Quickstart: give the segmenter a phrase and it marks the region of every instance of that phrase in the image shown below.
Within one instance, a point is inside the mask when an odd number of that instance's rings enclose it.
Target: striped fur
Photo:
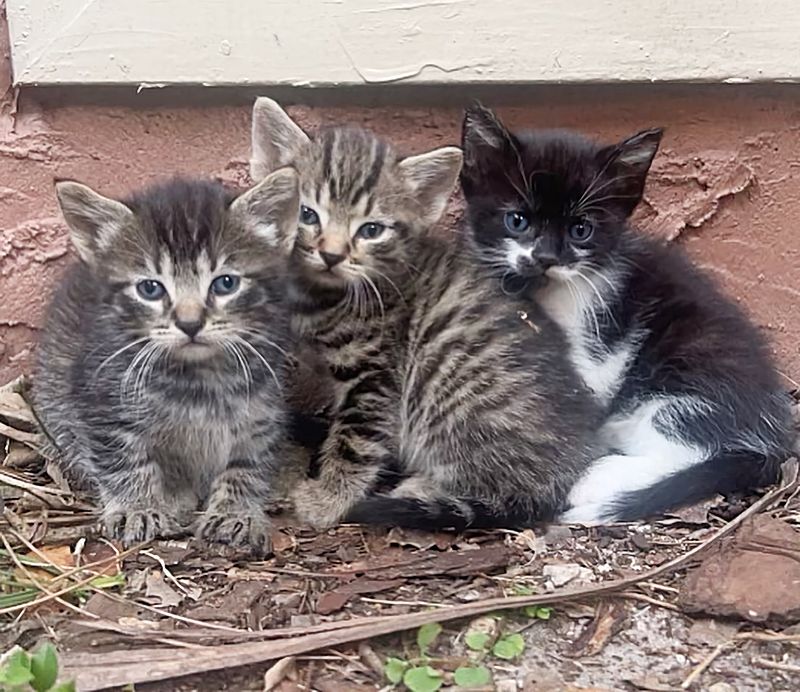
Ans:
[[[129,544],[184,532],[190,525],[202,540],[250,546],[261,553],[268,548],[268,526],[263,507],[273,474],[281,459],[286,417],[279,387],[289,335],[285,290],[285,257],[275,250],[275,240],[289,218],[294,225],[297,206],[297,180],[292,171],[280,171],[234,201],[214,182],[176,181],[143,191],[123,203],[108,199],[75,182],[58,184],[59,200],[81,260],[72,266],[54,297],[40,343],[34,390],[35,407],[66,470],[95,488],[107,533]],[[239,276],[239,290],[221,296],[209,288],[215,276]],[[143,279],[159,281],[166,291],[159,300],[145,300],[136,288]],[[199,331],[193,337],[177,328],[189,315],[198,320]],[[194,522],[193,512],[202,506],[204,513]]]
[[[388,144],[359,129],[323,129],[312,141],[269,99],[258,99],[254,112],[253,176],[290,163],[300,172],[301,204],[315,213],[320,223],[310,224],[314,216],[303,212],[291,261],[294,330],[323,357],[335,380],[330,431],[320,450],[318,476],[303,483],[293,494],[299,517],[316,526],[330,526],[343,518],[374,523],[438,526],[521,524],[548,517],[563,505],[566,493],[588,461],[586,441],[595,424],[595,409],[566,365],[561,337],[541,313],[522,317],[490,278],[462,252],[459,243],[427,232],[443,213],[460,167],[460,153],[449,148],[401,160]],[[369,242],[358,236],[358,229],[370,221],[386,226],[379,238]],[[402,480],[388,495],[377,492],[393,472]],[[343,254],[348,259],[328,270],[323,252]]]

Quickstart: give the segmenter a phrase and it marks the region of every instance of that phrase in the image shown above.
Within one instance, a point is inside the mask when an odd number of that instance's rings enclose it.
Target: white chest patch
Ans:
[[[624,340],[611,350],[605,347],[599,337],[600,328],[597,314],[602,312],[606,299],[604,295],[609,289],[605,282],[583,274],[576,270],[558,267],[549,270],[550,283],[537,293],[537,300],[551,318],[565,331],[570,347],[570,360],[581,378],[603,403],[610,401],[619,389],[623,381],[636,345],[636,335]]]

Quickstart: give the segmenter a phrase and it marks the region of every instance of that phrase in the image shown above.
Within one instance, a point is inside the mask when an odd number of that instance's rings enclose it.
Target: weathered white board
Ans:
[[[651,81],[713,82],[800,81],[800,2],[794,0],[420,0],[7,0],[15,83],[22,85],[89,84],[323,85],[384,84],[644,82]]]

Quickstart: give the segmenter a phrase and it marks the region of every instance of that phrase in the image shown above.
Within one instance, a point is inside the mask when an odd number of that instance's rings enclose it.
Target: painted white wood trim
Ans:
[[[794,0],[7,0],[15,83],[22,85],[88,84],[326,85],[389,84],[640,82],[645,81],[718,82],[800,81],[800,4]]]

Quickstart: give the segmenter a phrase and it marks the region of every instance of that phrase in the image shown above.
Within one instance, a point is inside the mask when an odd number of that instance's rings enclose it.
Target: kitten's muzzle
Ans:
[[[525,256],[519,257],[517,261],[516,272],[521,276],[530,278],[544,275],[548,269],[558,264],[558,258],[548,255],[540,256],[538,255],[534,257]]]

